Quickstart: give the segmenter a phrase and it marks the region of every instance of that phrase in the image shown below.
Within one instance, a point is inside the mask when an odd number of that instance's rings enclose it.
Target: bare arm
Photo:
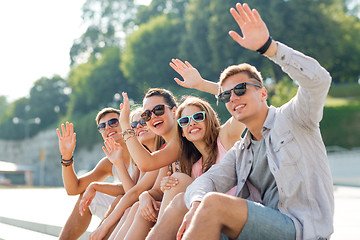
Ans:
[[[142,179],[140,180],[138,184],[131,189],[124,195],[111,213],[94,232],[90,235],[90,239],[102,239],[102,237],[106,235],[111,227],[118,222],[118,221],[122,216],[127,208],[133,205],[138,199],[140,194],[144,191],[150,189],[152,185],[153,185],[158,174],[158,170],[146,173]]]
[[[66,190],[69,195],[76,195],[84,192],[87,187],[91,182],[104,180],[106,177],[111,175],[111,163],[104,157],[97,165],[93,170],[84,176],[78,178],[75,172],[73,165],[66,167],[62,166],[62,174],[64,186]],[[72,158],[76,143],[76,134],[74,131],[73,124],[68,122],[61,125],[61,133],[59,129],[56,129],[59,141],[59,149],[63,160],[68,160]]]
[[[241,136],[245,129],[245,125],[232,117],[230,117],[221,127],[219,134],[220,141],[226,150],[229,150],[235,143],[241,139]]]
[[[124,195],[125,193],[121,183],[116,183],[96,182],[92,182],[87,188],[82,196],[81,200],[79,204],[79,212],[81,216],[82,216],[85,211],[87,207],[89,207],[96,194],[96,192],[101,192],[115,197]]]
[[[155,170],[168,165],[177,160],[179,155],[179,143],[174,139],[172,140],[162,149],[151,153],[144,148],[144,147],[135,136],[126,135],[125,138],[127,147],[133,159],[136,163],[141,172],[145,172]],[[120,120],[121,127],[123,130],[130,129],[130,125],[129,120],[130,109],[128,97],[126,93],[122,94],[124,101],[120,106],[121,109]]]
[[[127,161],[130,165],[130,158],[129,154],[126,154],[127,150],[118,143],[116,143],[114,139],[110,137],[111,138],[107,138],[104,142],[105,147],[104,145],[102,148],[104,152],[108,158],[115,166],[119,175],[125,192],[129,191],[136,184],[131,177],[125,164]]]
[[[218,94],[218,83],[203,79],[197,69],[192,66],[188,61],[182,62],[181,60],[177,59],[172,59],[172,60],[169,64],[174,70],[182,76],[183,80],[182,82],[179,78],[174,78],[177,84],[183,87],[187,88],[196,89],[201,91],[210,93],[216,95]]]

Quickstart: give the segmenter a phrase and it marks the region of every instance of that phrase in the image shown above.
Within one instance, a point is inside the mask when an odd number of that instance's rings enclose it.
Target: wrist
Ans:
[[[263,55],[267,56],[268,57],[272,57],[276,55],[278,47],[277,42],[274,40],[273,39],[268,49]]]
[[[68,161],[72,159],[73,158],[73,154],[63,154],[65,155],[61,155],[61,159],[65,161]]]
[[[63,167],[67,167],[72,165],[73,163],[73,157],[71,157],[71,158],[67,160],[62,157],[64,156],[61,156],[61,164]]]

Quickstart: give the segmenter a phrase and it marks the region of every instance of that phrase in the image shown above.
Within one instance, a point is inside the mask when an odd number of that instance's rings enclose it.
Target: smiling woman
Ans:
[[[32,1],[20,0],[18,1],[0,1],[0,29],[9,36],[0,38],[0,51],[3,55],[0,59],[0,66],[7,66],[3,68],[0,74],[1,82],[6,81],[0,89],[0,96],[7,96],[8,100],[12,101],[24,96],[28,95],[33,83],[42,76],[52,77],[55,73],[65,78],[69,70],[70,59],[69,54],[70,49],[74,40],[83,32],[81,26],[81,8],[85,0],[75,1],[66,0],[62,1],[56,1],[36,0]]]

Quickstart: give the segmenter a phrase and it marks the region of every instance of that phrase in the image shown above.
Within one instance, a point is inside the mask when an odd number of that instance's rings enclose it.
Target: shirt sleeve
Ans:
[[[189,185],[185,193],[185,197],[184,197],[186,205],[189,208],[194,201],[202,201],[202,200],[206,193],[215,191],[224,193],[228,191],[237,184],[236,171],[236,162],[237,156],[236,151],[238,144],[235,144],[233,148],[228,151],[222,160],[218,164],[214,164],[210,169],[199,177],[195,179],[193,183]]]
[[[283,106],[285,112],[295,121],[297,121],[301,124],[308,127],[318,127],[322,118],[323,110],[327,94],[331,84],[331,75],[314,59],[281,43],[278,42],[278,50],[276,55],[270,59],[281,67],[284,72],[288,74],[290,78],[297,82],[299,85],[298,91],[296,95],[291,101]]]

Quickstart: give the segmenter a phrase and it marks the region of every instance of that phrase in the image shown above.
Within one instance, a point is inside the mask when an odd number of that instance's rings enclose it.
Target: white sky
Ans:
[[[43,76],[51,78],[55,73],[65,78],[68,74],[70,61],[69,52],[74,39],[80,37],[83,31],[81,15],[82,13],[81,8],[85,0],[12,0],[10,1],[0,1],[0,96],[3,95],[7,96],[8,101],[13,101],[21,97],[27,96],[34,82]]]

